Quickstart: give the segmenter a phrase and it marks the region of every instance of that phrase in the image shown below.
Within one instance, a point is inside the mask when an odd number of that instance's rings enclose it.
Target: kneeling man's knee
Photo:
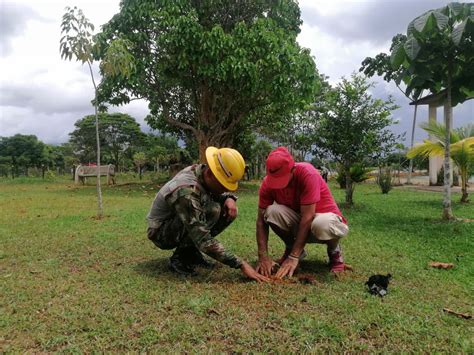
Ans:
[[[311,234],[315,241],[322,242],[332,240],[337,240],[347,235],[349,231],[348,226],[342,222],[342,218],[334,213],[317,213],[311,225]]]
[[[265,222],[268,223],[273,223],[279,219],[281,218],[281,212],[278,207],[279,206],[274,204],[269,206],[265,209],[264,218]]]

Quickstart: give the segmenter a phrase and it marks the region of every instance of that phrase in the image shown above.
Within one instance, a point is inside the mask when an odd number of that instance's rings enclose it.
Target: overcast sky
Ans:
[[[0,136],[10,136],[18,133],[33,134],[46,143],[53,144],[67,142],[69,133],[74,129],[74,122],[94,111],[90,103],[94,93],[87,67],[75,62],[62,61],[59,53],[60,21],[66,6],[79,6],[97,29],[119,11],[119,0],[0,0]],[[427,0],[299,0],[304,23],[298,40],[301,45],[310,49],[320,72],[329,76],[333,85],[343,76],[349,77],[353,71],[358,71],[361,62],[365,57],[388,51],[393,36],[398,33],[404,33],[410,20],[427,10],[446,5],[450,1]],[[400,108],[392,113],[400,123],[392,129],[399,133],[411,131],[413,108],[393,83],[387,83],[379,78],[372,78],[378,84],[372,91],[374,97],[385,98],[392,94]],[[474,122],[474,99],[454,108],[454,127]],[[148,114],[147,103],[137,101],[127,106],[111,108],[111,112],[120,111],[132,115],[147,130],[144,118]],[[427,121],[427,107],[419,109],[419,121]],[[425,138],[425,134],[418,127],[416,135],[417,140]],[[443,116],[441,107],[438,111],[438,121]]]

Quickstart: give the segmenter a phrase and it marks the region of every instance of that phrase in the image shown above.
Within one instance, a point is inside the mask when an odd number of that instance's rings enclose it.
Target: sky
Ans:
[[[60,22],[66,6],[78,6],[96,27],[97,32],[119,9],[119,0],[0,0],[0,136],[11,136],[18,133],[35,135],[46,144],[58,144],[68,141],[70,132],[74,131],[74,123],[79,119],[94,112],[90,102],[94,94],[88,68],[75,61],[65,61],[60,58],[59,48],[60,32]],[[412,19],[426,11],[446,5],[450,1],[434,0],[299,0],[303,22],[298,41],[302,46],[310,49],[319,71],[329,76],[331,85],[337,84],[342,77],[350,77],[351,73],[358,70],[363,59],[389,50],[391,39],[396,33],[406,33],[406,26]],[[371,79],[376,85],[371,91],[373,97],[385,99],[391,94],[400,108],[392,113],[398,124],[391,128],[397,133],[406,132],[409,139],[413,117],[413,106],[409,106],[409,100],[391,83],[384,82],[381,78],[375,77]],[[148,111],[146,101],[135,101],[126,106],[111,107],[108,112],[126,112],[139,122],[144,132],[149,129],[144,121]],[[474,122],[474,99],[453,108],[454,128]],[[425,105],[418,110],[418,122],[427,121],[428,111]],[[424,139],[427,135],[418,127],[415,136],[415,142]],[[438,108],[438,121],[443,120],[442,108]],[[95,69],[96,80],[100,80],[97,63]]]

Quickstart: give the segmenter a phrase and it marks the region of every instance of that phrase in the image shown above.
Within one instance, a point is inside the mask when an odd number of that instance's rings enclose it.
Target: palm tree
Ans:
[[[467,184],[470,170],[474,164],[474,125],[469,125],[451,131],[450,140],[450,156],[453,161],[459,170],[462,184],[462,193],[461,202],[468,202]],[[424,143],[418,144],[408,151],[407,156],[410,159],[416,156],[444,156],[445,144],[444,139],[446,132],[446,128],[444,124],[440,124],[436,122],[432,122],[419,125],[432,136],[432,140],[424,140]]]

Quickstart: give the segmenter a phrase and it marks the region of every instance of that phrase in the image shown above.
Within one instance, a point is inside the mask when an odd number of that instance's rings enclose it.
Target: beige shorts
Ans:
[[[308,234],[307,243],[323,243],[330,240],[338,240],[347,235],[349,231],[348,226],[343,222],[341,217],[334,213],[329,212],[327,213],[316,213],[311,226],[310,233]],[[300,214],[296,212],[287,206],[274,203],[265,210],[264,218],[266,223],[271,223],[295,237],[299,226]]]

